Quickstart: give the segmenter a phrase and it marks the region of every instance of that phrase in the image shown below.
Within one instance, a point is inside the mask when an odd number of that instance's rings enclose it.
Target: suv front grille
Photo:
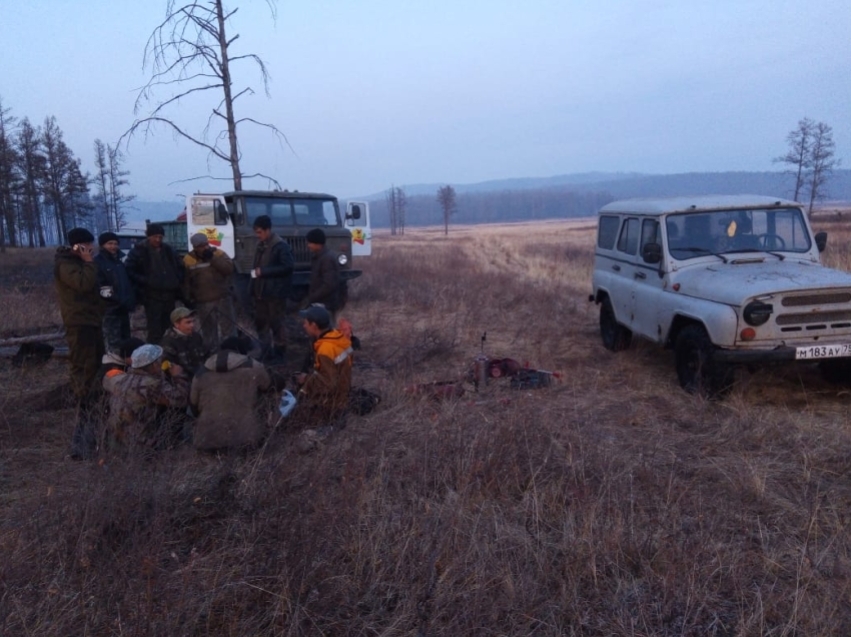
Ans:
[[[838,293],[817,294],[785,297],[781,300],[781,305],[785,307],[796,307],[810,305],[838,304],[851,302],[851,293],[844,292]]]
[[[786,308],[797,308],[797,312],[787,313],[779,312],[774,319],[775,323],[783,333],[800,332],[816,333],[842,330],[847,333],[851,325],[851,292],[846,291],[825,292],[786,296],[780,300],[780,306]],[[834,307],[838,305],[844,305],[844,307]]]

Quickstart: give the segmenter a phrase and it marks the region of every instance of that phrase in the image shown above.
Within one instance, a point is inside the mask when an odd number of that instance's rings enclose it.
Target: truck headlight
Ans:
[[[746,323],[752,326],[760,326],[767,322],[773,312],[773,305],[765,303],[761,301],[753,301],[744,307],[743,316]]]
[[[338,261],[339,265],[344,266],[348,263],[348,258],[346,254],[339,254],[338,257]]]

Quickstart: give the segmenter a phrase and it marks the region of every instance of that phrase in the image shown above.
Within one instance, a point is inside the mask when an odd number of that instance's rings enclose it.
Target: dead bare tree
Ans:
[[[127,141],[138,132],[149,134],[155,126],[164,125],[177,135],[207,150],[209,155],[225,162],[231,167],[234,190],[241,190],[243,178],[258,176],[277,181],[260,173],[249,175],[243,173],[240,166],[242,155],[237,135],[239,124],[250,123],[270,129],[283,143],[289,145],[284,135],[276,126],[247,117],[237,118],[234,112],[234,103],[242,96],[255,93],[251,87],[235,89],[231,72],[233,63],[245,60],[254,62],[259,69],[265,92],[269,96],[268,85],[269,75],[262,59],[254,54],[232,55],[231,48],[240,35],[229,36],[227,30],[238,9],[225,10],[222,0],[192,1],[179,4],[174,0],[169,0],[165,19],[152,33],[146,46],[143,67],[151,67],[152,75],[137,97],[135,112],[139,112],[145,104],[156,103],[148,116],[136,120],[122,138]],[[178,125],[166,112],[181,100],[205,91],[221,91],[221,98],[211,111],[202,132],[195,132]],[[158,100],[154,95],[161,89],[171,91],[171,95]],[[275,19],[275,0],[266,0]]]
[[[448,236],[448,229],[450,217],[457,209],[456,200],[456,193],[454,189],[451,185],[447,185],[438,189],[437,199],[442,211],[445,230],[445,235]]]
[[[812,142],[810,152],[810,172],[808,185],[810,189],[808,215],[812,215],[814,203],[825,196],[824,187],[832,172],[839,162],[835,157],[835,145],[832,127],[820,121],[815,125],[812,135]]]
[[[787,153],[774,159],[775,163],[785,163],[788,167],[787,172],[794,177],[795,181],[793,192],[793,200],[797,201],[807,181],[807,175],[810,168],[810,161],[812,138],[816,122],[808,118],[799,120],[797,128],[791,131],[787,136],[788,149]]]

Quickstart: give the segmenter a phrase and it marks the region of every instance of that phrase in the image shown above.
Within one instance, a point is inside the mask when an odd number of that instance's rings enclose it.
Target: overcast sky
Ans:
[[[256,53],[266,61],[271,77],[268,99],[253,66],[244,63],[233,70],[237,90],[251,85],[256,93],[237,102],[237,115],[273,123],[287,135],[291,149],[266,132],[245,130],[242,135],[243,173],[271,173],[285,188],[329,192],[345,198],[374,193],[395,185],[436,182],[459,184],[513,177],[541,177],[588,171],[663,173],[778,169],[770,160],[785,151],[787,134],[803,116],[832,125],[842,166],[851,166],[851,2],[844,0],[433,0],[424,3],[395,0],[278,0],[275,21],[265,0],[233,0],[225,6],[239,7],[229,35],[240,34],[232,54]],[[134,121],[134,102],[148,75],[141,66],[147,38],[165,15],[167,0],[7,0],[0,11],[5,28],[0,43],[0,99],[13,115],[40,124],[46,116],[55,116],[71,149],[92,172],[94,139],[114,143]],[[163,128],[152,138],[136,137],[125,150],[131,192],[145,200],[167,200],[194,190],[228,190],[227,182],[172,183],[204,174],[228,176],[227,167]],[[206,100],[189,100],[169,112],[180,125],[199,132],[214,104],[211,93]],[[251,181],[246,185],[266,189],[265,181]]]

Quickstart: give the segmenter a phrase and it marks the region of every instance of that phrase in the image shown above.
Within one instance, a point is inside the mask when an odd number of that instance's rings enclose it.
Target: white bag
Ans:
[[[284,390],[282,393],[279,411],[282,417],[287,417],[294,409],[297,403],[296,397],[288,390]]]

